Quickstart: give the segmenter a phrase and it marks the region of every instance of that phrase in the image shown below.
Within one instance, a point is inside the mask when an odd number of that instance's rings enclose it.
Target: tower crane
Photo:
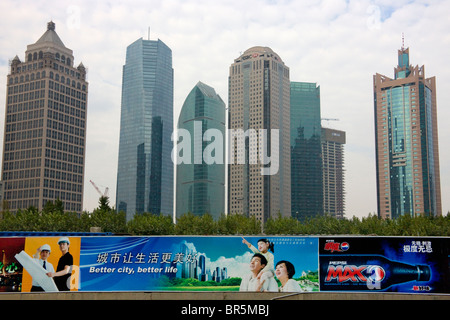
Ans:
[[[91,180],[90,181],[90,182],[94,187],[96,190],[100,195],[100,196],[107,197],[108,195],[109,189],[110,188],[106,187],[104,192],[102,193],[96,184]]]

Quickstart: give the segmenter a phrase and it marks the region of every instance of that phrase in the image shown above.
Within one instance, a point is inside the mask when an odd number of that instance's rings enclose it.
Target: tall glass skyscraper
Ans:
[[[173,74],[171,49],[160,40],[145,40],[141,38],[127,47],[126,62],[123,68],[121,119],[116,199],[117,209],[126,212],[127,219],[131,219],[134,214],[146,212],[169,215],[173,215],[173,163],[171,159],[171,154],[173,147],[171,137],[173,130]]]
[[[290,122],[291,160],[291,208],[292,216],[298,219],[303,219],[307,217],[312,217],[323,213],[323,188],[322,165],[321,134],[320,97],[320,87],[314,83],[296,82],[291,82],[290,89]]]
[[[441,200],[436,100],[436,92],[435,77],[425,78],[425,67],[413,66],[409,64],[409,48],[402,48],[398,52],[398,66],[394,69],[395,75],[394,80],[378,73],[373,77],[374,83],[374,104],[376,148],[377,189],[378,215],[384,218],[397,218],[403,214],[417,215],[421,214],[432,215],[442,215]]]
[[[225,150],[225,104],[213,88],[199,82],[191,91],[185,101],[181,110],[178,125],[179,130],[184,129],[183,141],[177,146],[184,146],[176,152],[182,152],[185,163],[177,164],[177,176],[176,209],[177,217],[189,212],[199,215],[209,212],[216,221],[225,210],[225,166],[224,162]]]

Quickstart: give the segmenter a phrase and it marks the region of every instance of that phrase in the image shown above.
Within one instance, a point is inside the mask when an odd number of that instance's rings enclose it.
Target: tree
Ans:
[[[99,205],[98,209],[104,211],[110,211],[111,209],[109,201],[109,197],[107,196],[102,195],[99,199]]]
[[[167,235],[174,234],[174,225],[171,216],[163,215],[156,215],[149,213],[145,213],[141,214],[136,214],[131,220],[127,222],[127,227],[128,233],[136,235]]]
[[[247,217],[244,215],[238,214],[234,214],[224,215],[223,213],[217,222],[217,226],[218,234],[223,234],[234,235],[238,234],[241,235],[245,234],[249,235],[254,234],[261,234],[261,222],[254,217]]]

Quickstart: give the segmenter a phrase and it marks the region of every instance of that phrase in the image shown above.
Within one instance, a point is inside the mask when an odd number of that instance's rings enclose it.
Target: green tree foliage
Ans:
[[[233,235],[240,234],[253,235],[261,233],[261,222],[254,217],[247,217],[243,215],[235,214],[227,216],[223,214],[217,221],[217,230],[218,234],[225,235]]]
[[[223,215],[215,221],[210,214],[198,215],[187,213],[177,218],[174,224],[171,216],[161,214],[157,215],[149,213],[137,214],[127,222],[125,212],[119,212],[110,207],[108,197],[102,197],[99,201],[99,207],[94,209],[92,213],[86,212],[82,214],[64,211],[64,204],[59,200],[47,203],[41,213],[34,207],[12,213],[7,210],[0,213],[0,231],[46,231],[89,232],[91,227],[100,227],[102,231],[117,234],[146,235],[257,235],[263,233],[269,235],[367,235],[390,236],[450,236],[450,214],[438,217],[423,216],[413,217],[405,215],[394,220],[378,218],[378,216],[370,214],[364,218],[337,219],[327,215],[320,216],[299,221],[291,217],[282,217],[280,213],[276,218],[270,218],[262,228],[261,222],[255,218],[242,215]]]
[[[174,234],[174,225],[171,216],[156,215],[149,213],[145,213],[133,216],[135,217],[127,223],[127,230],[129,234],[138,235],[170,235]]]

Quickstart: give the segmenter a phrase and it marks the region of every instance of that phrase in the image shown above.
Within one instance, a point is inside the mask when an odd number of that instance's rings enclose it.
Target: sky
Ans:
[[[333,118],[339,121],[322,121],[322,125],[346,132],[345,159],[346,218],[363,217],[377,213],[373,95],[373,76],[376,72],[392,78],[397,61],[397,51],[403,45],[410,48],[410,64],[424,66],[426,77],[436,76],[442,207],[444,215],[450,210],[450,200],[446,197],[450,191],[450,152],[447,147],[450,141],[450,129],[445,120],[450,118],[448,103],[450,99],[450,65],[447,60],[450,55],[450,1],[324,0],[214,0],[70,1],[27,0],[23,1],[1,0],[0,8],[0,101],[6,100],[6,77],[9,72],[8,62],[17,55],[23,62],[27,45],[35,43],[46,30],[47,22],[52,20],[56,25],[56,31],[66,46],[74,51],[75,67],[81,62],[87,67],[89,84],[84,195],[84,210],[91,211],[98,206],[99,195],[89,181],[94,181],[103,192],[108,186],[111,205],[115,205],[120,121],[122,70],[125,61],[126,47],[139,38],[155,40],[160,39],[172,49],[174,74],[174,120],[176,124],[182,104],[193,87],[200,81],[214,88],[224,101],[228,101],[228,68],[240,54],[254,46],[267,46],[274,50],[289,68],[291,81],[312,82],[321,86],[321,118]],[[0,116],[0,131],[4,131],[4,117]],[[6,105],[2,102],[0,106],[0,115],[4,114]],[[0,140],[3,151],[3,133]]]

